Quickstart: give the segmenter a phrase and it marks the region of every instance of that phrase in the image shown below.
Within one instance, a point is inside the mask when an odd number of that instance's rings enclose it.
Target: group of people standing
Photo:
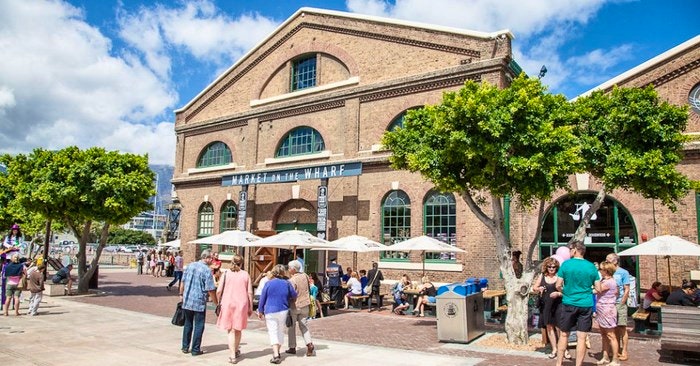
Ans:
[[[202,354],[201,345],[205,322],[207,299],[211,299],[218,310],[217,327],[228,332],[229,362],[235,364],[241,359],[240,344],[243,330],[247,328],[248,319],[253,313],[253,288],[250,276],[243,268],[243,258],[237,254],[233,256],[230,268],[221,271],[218,287],[210,267],[214,259],[210,250],[204,250],[200,256],[200,260],[190,264],[185,268],[179,290],[185,317],[182,341],[182,352],[196,356]],[[303,273],[301,264],[297,259],[288,263],[288,269],[283,265],[275,265],[266,280],[258,287],[262,287],[258,304],[257,317],[265,320],[272,349],[271,363],[277,364],[281,363],[281,350],[286,330],[289,348],[284,352],[296,355],[296,328],[299,328],[306,344],[306,356],[315,356],[315,350],[307,324],[310,312],[313,279]]]
[[[628,271],[619,266],[619,258],[615,253],[607,254],[606,261],[601,264],[599,269],[591,262],[583,258],[586,248],[582,242],[574,241],[567,246],[572,257],[562,263],[551,257],[543,261],[541,275],[536,279],[534,288],[540,295],[540,325],[546,328],[549,342],[552,348],[551,358],[556,358],[556,365],[562,365],[564,358],[569,358],[566,351],[570,332],[576,332],[577,337],[576,356],[576,366],[582,365],[585,354],[588,333],[592,329],[594,314],[602,336],[602,356],[595,364],[618,366],[620,361],[628,360],[627,302],[630,292],[630,276]]]

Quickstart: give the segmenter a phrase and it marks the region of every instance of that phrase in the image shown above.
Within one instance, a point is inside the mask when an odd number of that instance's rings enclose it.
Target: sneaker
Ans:
[[[294,348],[290,348],[286,350],[285,353],[290,354],[296,354],[296,349]]]
[[[307,345],[307,349],[306,356],[309,357],[316,355],[314,353],[315,348],[313,344],[314,343],[310,343],[308,344]]]
[[[166,287],[167,291],[170,291],[172,287],[171,285],[167,285]]]

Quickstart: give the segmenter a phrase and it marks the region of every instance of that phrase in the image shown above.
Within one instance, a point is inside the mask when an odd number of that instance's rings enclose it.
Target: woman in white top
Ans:
[[[347,310],[349,305],[349,300],[350,296],[362,295],[362,287],[357,271],[351,273],[351,277],[348,279],[347,284],[348,291],[344,299],[344,305],[345,303],[344,309]]]

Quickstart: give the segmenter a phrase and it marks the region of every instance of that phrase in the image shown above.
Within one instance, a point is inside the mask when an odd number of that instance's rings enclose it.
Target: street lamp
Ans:
[[[545,65],[542,65],[541,69],[540,70],[538,75],[538,79],[540,79],[544,77],[548,70],[547,69]]]

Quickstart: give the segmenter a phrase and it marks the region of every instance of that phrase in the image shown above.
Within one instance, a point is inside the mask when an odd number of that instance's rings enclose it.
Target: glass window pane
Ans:
[[[451,245],[456,245],[456,203],[453,195],[448,193],[431,192],[425,202],[424,207],[425,231],[426,235],[444,242]],[[455,253],[443,252],[445,253],[426,253],[426,259],[455,260]]]
[[[322,151],[325,149],[325,145],[319,132],[312,128],[308,127],[300,127],[291,131],[283,140],[277,152],[276,157],[286,157],[299,155],[310,154]]]
[[[291,90],[294,91],[316,86],[316,55],[306,58],[294,61],[292,69],[292,81]]]
[[[230,201],[226,201],[222,208],[221,213],[221,219],[220,232],[228,230],[237,230],[237,208],[235,202],[228,200]]]
[[[214,142],[206,147],[199,159],[197,163],[197,168],[204,167],[217,166],[229,164],[233,161],[231,152],[227,145],[222,142]]]
[[[382,208],[383,215],[382,240],[385,245],[392,245],[410,238],[410,225],[411,217],[410,200],[406,193],[402,191],[392,191],[385,199]],[[404,252],[397,252],[387,251],[381,253],[381,258],[387,258],[408,259],[408,254]]]
[[[213,234],[214,220],[214,211],[212,205],[209,203],[204,203],[200,208],[198,218],[198,237],[202,237],[209,236]]]

